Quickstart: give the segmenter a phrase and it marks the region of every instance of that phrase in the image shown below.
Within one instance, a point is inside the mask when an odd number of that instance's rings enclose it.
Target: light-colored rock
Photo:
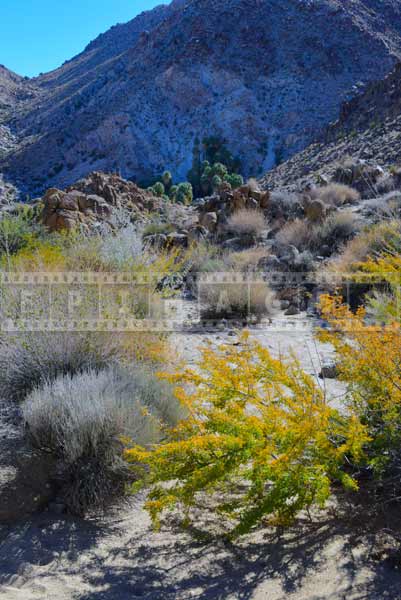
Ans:
[[[207,213],[201,217],[200,221],[201,225],[205,228],[210,232],[215,232],[216,228],[217,228],[218,218],[216,212],[209,212]]]

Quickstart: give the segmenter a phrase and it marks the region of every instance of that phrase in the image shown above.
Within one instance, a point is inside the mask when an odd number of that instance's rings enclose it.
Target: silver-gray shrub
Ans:
[[[104,334],[69,332],[28,332],[12,336],[5,336],[0,339],[0,399],[20,401],[35,388],[62,375],[79,373],[89,369],[103,369],[117,358],[118,349]]]
[[[144,250],[142,238],[143,228],[137,225],[129,224],[119,230],[114,234],[109,234],[101,237],[100,246],[100,255],[104,262],[118,268],[123,268],[143,255]]]
[[[22,404],[22,411],[30,441],[35,448],[54,456],[62,467],[62,484],[60,492],[71,513],[84,514],[90,509],[106,507],[111,501],[123,496],[126,485],[132,480],[132,474],[124,460],[122,438],[129,438],[133,443],[148,446],[159,442],[165,434],[165,427],[173,427],[185,414],[168,383],[161,381],[146,367],[139,366],[129,371],[118,368],[109,368],[101,371],[89,370],[74,376],[64,375],[35,389]]]

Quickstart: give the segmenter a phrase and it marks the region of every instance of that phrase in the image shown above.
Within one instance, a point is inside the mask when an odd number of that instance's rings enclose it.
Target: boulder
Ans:
[[[167,235],[167,245],[170,247],[179,247],[184,248],[188,247],[188,236],[185,234],[174,232],[173,232]]]
[[[243,239],[239,237],[234,237],[236,238],[231,238],[223,242],[222,247],[231,251],[234,251],[242,249],[243,245]]]
[[[234,190],[233,194],[232,207],[234,211],[240,210],[245,208],[246,206],[247,197],[241,193],[240,189],[236,189],[238,190]]]
[[[263,258],[258,262],[257,269],[260,270],[272,271],[276,270],[280,270],[280,267],[282,267],[282,263],[279,258],[275,255],[270,255],[268,256]]]
[[[248,198],[250,194],[251,190],[250,186],[248,185],[244,185],[240,187],[239,186],[238,191],[239,193],[246,198]]]
[[[200,224],[208,229],[208,231],[215,233],[219,233],[223,231],[228,219],[233,213],[243,209],[258,210],[267,210],[270,206],[270,192],[255,189],[250,185],[244,185],[234,190],[226,184],[222,184],[219,189],[214,195],[197,201],[195,205],[198,211]],[[217,215],[217,223],[214,216]]]
[[[208,212],[201,216],[200,223],[201,225],[210,232],[215,232],[217,228],[218,218],[216,212]]]
[[[283,248],[283,253],[279,255],[281,261],[286,263],[290,265],[295,265],[298,260],[300,253],[298,249],[293,245],[290,245]]]
[[[300,314],[300,310],[295,305],[291,305],[285,312],[284,314],[287,316],[294,316]]]
[[[54,209],[58,207],[60,203],[61,200],[65,194],[66,193],[56,188],[51,188],[49,189],[48,189],[43,198],[43,202],[46,204],[49,209]]]
[[[201,225],[195,225],[197,226],[191,228],[188,232],[188,242],[191,243],[197,242],[206,239],[208,235],[208,230],[204,227]]]
[[[69,230],[79,227],[88,230],[99,227],[99,224],[104,223],[113,228],[113,216],[116,211],[122,210],[134,220],[142,218],[145,211],[153,212],[160,210],[162,201],[150,192],[141,189],[133,183],[125,180],[117,175],[94,172],[63,191],[54,188],[48,189],[43,198],[42,223],[51,231]]]
[[[270,207],[271,199],[270,192],[268,191],[264,191],[259,201],[260,208],[264,210],[268,209]]]
[[[259,208],[259,204],[257,200],[251,197],[252,198],[248,198],[246,202],[246,208],[252,210],[258,210]]]
[[[79,198],[83,194],[73,192],[62,195],[58,204],[58,208],[69,211],[76,211],[80,210],[79,202]]]

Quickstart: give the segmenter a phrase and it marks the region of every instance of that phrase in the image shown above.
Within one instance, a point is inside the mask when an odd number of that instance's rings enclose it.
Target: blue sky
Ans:
[[[42,72],[50,71],[80,52],[90,41],[116,23],[128,21],[141,12],[163,3],[169,3],[169,0],[0,0],[0,63],[21,75],[34,76]]]

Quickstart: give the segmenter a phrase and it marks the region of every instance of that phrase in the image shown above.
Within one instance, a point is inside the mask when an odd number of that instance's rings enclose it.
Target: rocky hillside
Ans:
[[[400,166],[401,146],[401,64],[397,64],[385,79],[370,84],[364,92],[342,106],[339,119],[327,128],[320,141],[311,145],[303,151],[267,174],[262,180],[263,187],[286,187],[290,189],[299,189],[311,184],[322,182],[322,178],[332,175],[339,165],[345,161],[366,161],[387,168]]]
[[[324,127],[337,118],[341,103],[353,97],[367,82],[384,77],[401,57],[401,7],[397,0],[282,0],[175,0],[168,6],[162,6],[141,15],[129,23],[116,26],[93,42],[79,55],[55,71],[22,84],[31,98],[15,103],[12,113],[2,124],[10,128],[18,147],[10,147],[0,167],[21,189],[36,193],[51,185],[67,185],[92,170],[120,170],[124,176],[142,179],[168,168],[178,177],[185,177],[191,163],[194,140],[209,134],[223,137],[233,153],[241,158],[245,175],[265,172],[280,159],[285,158],[306,147]]]
[[[32,90],[33,86],[23,78],[7,69],[2,65],[0,65],[0,159],[5,156],[7,152],[14,150],[16,146],[16,140],[7,125],[12,119],[14,114],[24,101],[32,100],[34,96]]]

